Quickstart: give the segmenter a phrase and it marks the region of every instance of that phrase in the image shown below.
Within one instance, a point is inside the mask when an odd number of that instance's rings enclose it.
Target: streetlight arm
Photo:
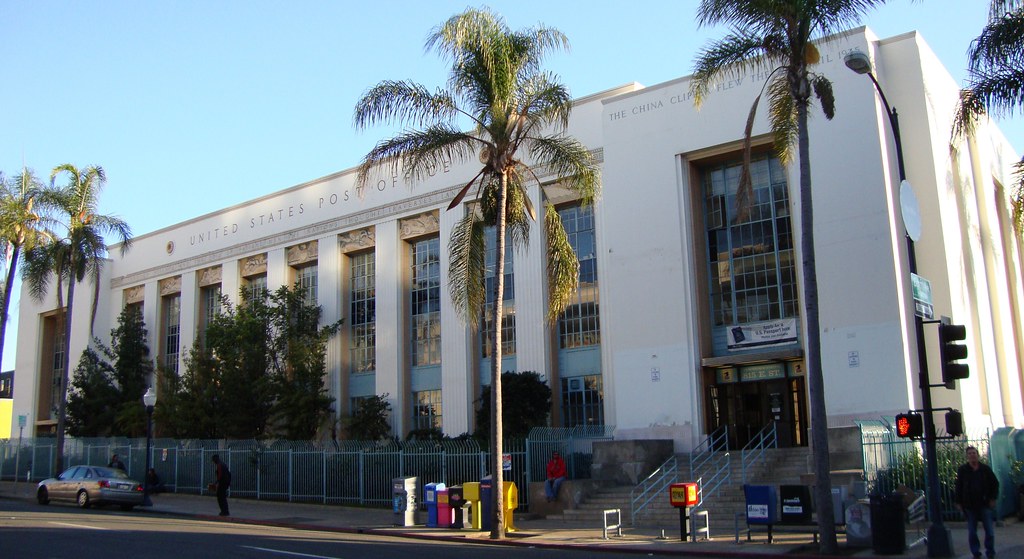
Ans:
[[[895,143],[898,168],[899,178],[901,182],[906,179],[902,145],[898,116],[897,112],[889,103],[884,92],[873,73],[869,71],[865,74],[870,78],[882,102],[892,129]]]

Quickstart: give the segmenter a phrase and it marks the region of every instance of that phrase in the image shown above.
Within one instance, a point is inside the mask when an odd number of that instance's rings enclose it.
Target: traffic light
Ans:
[[[947,434],[954,437],[958,437],[964,434],[963,424],[963,420],[961,412],[957,410],[950,410],[945,415],[945,422]]]
[[[969,356],[966,344],[958,343],[966,339],[966,327],[962,325],[940,324],[939,329],[940,352],[942,377],[947,389],[955,389],[955,380],[967,378],[969,374],[968,364],[956,362]]]
[[[921,438],[923,435],[923,418],[920,414],[914,413],[896,414],[896,432],[898,437],[905,438]]]

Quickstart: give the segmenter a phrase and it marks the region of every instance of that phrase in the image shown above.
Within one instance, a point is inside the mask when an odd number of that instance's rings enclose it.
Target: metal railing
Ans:
[[[630,497],[630,507],[631,525],[636,525],[636,520],[655,499],[664,499],[665,491],[672,483],[676,483],[679,477],[678,470],[678,458],[673,454],[655,470],[632,489]]]
[[[233,496],[256,499],[388,507],[392,503],[391,482],[393,478],[417,476],[422,488],[426,483],[441,482],[449,486],[479,480],[490,472],[490,453],[475,440],[409,441],[348,441],[318,443],[307,441],[207,440],[155,439],[152,444],[151,463],[169,492],[205,494],[213,475],[211,457],[217,453],[232,472],[231,492]],[[54,474],[56,441],[52,438],[0,440],[0,480],[38,481]],[[143,480],[146,461],[146,439],[68,439],[65,443],[65,465],[107,464],[114,453],[118,454],[133,478]],[[539,468],[542,473],[547,456],[537,454],[532,461],[527,450],[538,441],[505,439],[504,453],[511,455],[511,470],[505,472],[504,479],[518,484],[520,507],[529,507],[529,482],[545,479],[531,474]],[[588,469],[576,468],[575,477],[589,478],[590,445],[583,432],[568,432],[559,440],[564,447],[573,451],[567,455]]]
[[[746,485],[748,478],[748,473],[749,469],[759,462],[764,462],[766,455],[766,450],[770,448],[777,448],[777,426],[775,421],[773,420],[762,428],[744,447],[741,451],[741,460],[742,482]]]
[[[900,438],[895,434],[894,419],[890,417],[879,420],[859,421],[865,478],[868,492],[883,494],[894,492],[902,486],[915,491],[924,491],[926,487],[926,463],[921,441]],[[942,518],[948,520],[962,519],[961,513],[955,508],[954,497],[956,471],[964,461],[966,446],[976,446],[983,457],[988,456],[991,434],[987,431],[968,434],[957,438],[936,440],[936,448]]]
[[[690,478],[698,481],[699,501],[697,507],[703,505],[705,499],[709,498],[716,494],[722,485],[731,484],[731,455],[728,451],[728,426],[723,425],[710,434],[705,440],[690,452]]]

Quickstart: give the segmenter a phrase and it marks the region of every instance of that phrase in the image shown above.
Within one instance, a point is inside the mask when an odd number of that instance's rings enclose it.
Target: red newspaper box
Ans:
[[[698,504],[698,488],[697,483],[687,482],[685,483],[675,483],[670,485],[670,504],[675,507],[691,507]]]

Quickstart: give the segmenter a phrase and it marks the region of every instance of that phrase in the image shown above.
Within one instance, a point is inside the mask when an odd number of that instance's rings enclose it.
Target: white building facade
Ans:
[[[646,88],[635,83],[577,100],[568,132],[593,150],[601,164],[603,193],[594,207],[582,207],[547,177],[531,188],[533,199],[553,202],[581,262],[580,289],[560,321],[547,324],[542,227],[536,226],[527,251],[514,253],[505,279],[513,284],[502,325],[506,342],[503,371],[538,371],[553,388],[551,426],[606,426],[620,439],[674,439],[677,451],[686,451],[715,429],[728,425],[731,445],[740,446],[772,420],[778,422],[781,445],[807,445],[809,430],[804,364],[798,168],[775,160],[765,119],[755,123],[754,195],[744,211],[736,198],[744,123],[767,74],[754,72],[717,83],[702,108],[695,110],[688,77]],[[1009,223],[1010,166],[1019,159],[997,128],[987,122],[970,138],[950,148],[950,129],[959,87],[916,32],[879,41],[867,28],[822,45],[823,62],[815,69],[833,81],[838,115],[831,121],[813,113],[810,130],[822,350],[829,428],[920,408],[914,313],[892,133],[884,110],[869,80],[846,69],[842,56],[855,49],[868,54],[891,104],[899,110],[907,174],[919,200],[923,232],[916,246],[918,273],[930,281],[935,312],[967,326],[971,376],[953,390],[933,389],[935,405],[962,409],[968,430],[1024,425],[1022,248]],[[103,279],[95,333],[108,333],[124,304],[140,305],[160,366],[179,371],[222,293],[238,301],[240,289],[271,290],[297,282],[312,289],[327,321],[346,319],[328,349],[328,384],[337,416],[347,415],[357,398],[388,394],[395,435],[434,426],[453,436],[474,430],[475,401],[489,380],[486,349],[477,326],[461,322],[448,296],[448,237],[466,208],[445,211],[453,196],[478,170],[471,161],[440,166],[428,179],[410,185],[400,176],[375,176],[363,190],[357,189],[351,169],[138,237],[123,258],[115,246]],[[39,434],[52,433],[59,347],[55,333],[57,306],[54,296],[38,303],[23,291],[19,323],[14,414],[27,414]],[[71,367],[88,342],[89,297],[75,300]],[[938,336],[931,324],[925,332],[932,380],[939,383]]]

